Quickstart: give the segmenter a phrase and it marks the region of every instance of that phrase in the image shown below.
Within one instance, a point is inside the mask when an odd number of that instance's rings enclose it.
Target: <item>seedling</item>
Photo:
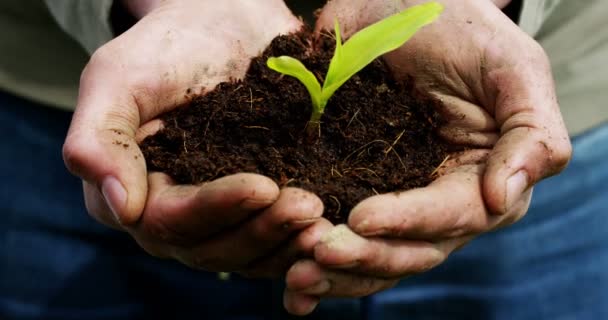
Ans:
[[[402,46],[422,27],[435,21],[443,10],[443,6],[436,2],[430,2],[425,4],[414,6],[392,16],[386,18],[359,31],[343,44],[339,21],[335,19],[335,31],[336,45],[334,55],[331,60],[327,74],[322,86],[312,72],[306,68],[303,63],[293,57],[285,56],[268,58],[267,64],[269,68],[282,74],[297,78],[307,89],[310,95],[312,103],[312,114],[307,129],[308,133],[318,132],[321,117],[330,98],[345,82],[366,66],[379,57]]]

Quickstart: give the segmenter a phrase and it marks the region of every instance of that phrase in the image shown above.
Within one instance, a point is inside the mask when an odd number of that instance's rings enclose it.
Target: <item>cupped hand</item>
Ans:
[[[466,152],[455,154],[439,169],[439,177],[428,187],[405,192],[380,195],[364,200],[352,210],[347,224],[333,228],[314,249],[314,259],[297,262],[288,272],[285,305],[292,313],[305,314],[313,310],[320,297],[340,296],[353,297],[368,295],[393,286],[399,279],[426,271],[446,260],[449,254],[480,234],[514,223],[526,213],[531,198],[532,186],[541,179],[557,173],[565,167],[571,155],[569,138],[561,117],[548,60],[542,48],[523,32],[490,1],[462,0],[441,0],[446,9],[436,22],[424,28],[401,48],[384,57],[397,78],[412,76],[420,88],[429,92],[443,103],[442,112],[448,123],[438,132],[445,140],[455,145],[466,147]],[[324,8],[319,18],[317,30],[332,29],[334,18],[338,18],[347,36],[370,24],[410,6],[427,1],[371,1],[333,0]]]
[[[156,256],[175,258],[190,266],[207,270],[243,272],[252,275],[270,275],[278,270],[258,270],[256,266],[272,265],[279,269],[287,263],[267,263],[281,257],[285,260],[311,248],[306,239],[328,223],[319,219],[323,209],[321,201],[315,196],[304,191],[290,188],[282,190],[270,179],[252,174],[239,174],[196,186],[176,186],[167,176],[157,173],[148,175],[144,159],[137,143],[146,135],[158,129],[162,125],[154,118],[190,99],[192,94],[204,94],[219,83],[244,76],[251,59],[262,51],[276,35],[297,31],[302,23],[293,16],[282,0],[247,1],[241,0],[214,1],[206,0],[128,1],[135,15],[143,18],[130,29],[95,52],[82,74],[78,104],[63,150],[65,162],[69,170],[83,179],[87,209],[94,218],[112,227],[129,232],[145,250]],[[308,227],[313,229],[295,238],[294,233]]]

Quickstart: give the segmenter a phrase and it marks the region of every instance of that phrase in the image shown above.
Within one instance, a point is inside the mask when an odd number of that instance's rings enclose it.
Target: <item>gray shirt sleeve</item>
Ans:
[[[519,24],[522,29],[534,38],[540,30],[543,24],[563,0],[523,0],[523,4]]]
[[[92,53],[99,47],[113,38],[114,36],[110,21],[110,11],[114,0],[44,0],[49,10],[54,18],[64,31],[74,38],[87,52]]]
[[[573,135],[579,134],[591,128],[608,122],[608,112],[606,112],[606,101],[608,101],[608,75],[605,71],[605,67],[608,63],[608,29],[608,0],[524,0],[520,21],[521,28],[536,39],[544,48],[550,59],[555,80],[561,111],[569,131]]]

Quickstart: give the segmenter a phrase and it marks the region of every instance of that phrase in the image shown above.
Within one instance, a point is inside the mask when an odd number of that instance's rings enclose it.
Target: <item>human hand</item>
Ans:
[[[144,16],[136,25],[95,52],[82,75],[78,104],[63,151],[66,164],[71,171],[83,179],[87,209],[94,218],[112,227],[129,232],[146,251],[157,256],[175,258],[190,266],[207,270],[240,271],[253,275],[269,275],[277,270],[257,270],[254,265],[263,265],[267,259],[274,259],[285,251],[293,255],[304,249],[300,237],[284,244],[296,232],[310,226],[312,233],[326,222],[318,219],[322,213],[322,204],[317,197],[301,190],[290,188],[282,190],[268,178],[251,174],[241,174],[223,178],[200,186],[175,186],[167,176],[157,173],[149,175],[137,141],[162,125],[154,118],[190,99],[192,95],[209,91],[221,82],[244,76],[251,58],[260,53],[276,35],[297,31],[302,23],[292,15],[282,0],[244,1],[177,0],[157,1],[129,1],[136,16]],[[286,266],[274,263],[277,268]]]
[[[514,223],[524,215],[530,202],[532,187],[536,182],[563,169],[570,158],[571,146],[560,114],[548,60],[541,47],[518,28],[491,1],[455,0],[442,0],[446,10],[436,22],[424,28],[403,47],[385,56],[386,62],[398,78],[413,76],[418,86],[438,98],[445,105],[441,111],[448,123],[438,132],[445,140],[455,145],[467,147],[467,152],[451,155],[450,159],[439,171],[439,177],[428,187],[400,193],[380,195],[364,200],[352,210],[347,225],[338,226],[328,233],[315,248],[314,259],[297,262],[287,273],[286,308],[292,313],[305,314],[313,310],[320,297],[342,296],[357,297],[371,294],[392,286],[401,278],[426,271],[444,261],[450,253],[480,234]],[[370,24],[410,6],[426,1],[371,1],[333,0],[324,8],[319,18],[317,30],[330,29],[336,16],[347,36]]]

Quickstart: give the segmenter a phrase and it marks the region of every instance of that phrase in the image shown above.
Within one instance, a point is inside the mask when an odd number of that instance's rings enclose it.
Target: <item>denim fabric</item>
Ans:
[[[71,115],[0,93],[0,307],[0,319],[42,319],[46,320],[93,319],[280,319],[287,318],[281,307],[281,286],[267,281],[252,281],[234,277],[229,281],[220,281],[215,274],[195,272],[170,261],[163,261],[147,256],[128,236],[99,225],[85,213],[79,180],[68,174],[64,168],[60,152]],[[608,319],[608,223],[608,125],[575,139],[575,156],[570,166],[562,175],[544,181],[536,188],[532,207],[526,218],[513,227],[481,237],[451,257],[447,263],[424,275],[405,280],[396,288],[365,299],[341,299],[324,302],[310,319],[410,319],[414,320],[431,319],[578,319]]]
[[[89,218],[84,208],[80,181],[65,170],[61,156],[61,148],[71,117],[70,113],[50,109],[0,93],[0,240],[0,319],[39,319],[43,320],[98,319],[265,319],[276,317],[281,299],[273,285],[264,281],[246,281],[235,277],[229,282],[219,280],[216,274],[195,272],[173,262],[157,260],[146,255],[127,235],[105,228]]]
[[[369,306],[368,319],[389,320],[394,319],[427,320],[444,319],[457,320],[484,319],[507,320],[591,320],[608,319],[608,124],[573,139],[574,155],[569,166],[562,174],[543,181],[535,188],[531,207],[525,218],[513,226],[478,238],[462,250],[452,255],[446,263],[426,274],[402,281],[397,288],[378,294],[366,301]]]

